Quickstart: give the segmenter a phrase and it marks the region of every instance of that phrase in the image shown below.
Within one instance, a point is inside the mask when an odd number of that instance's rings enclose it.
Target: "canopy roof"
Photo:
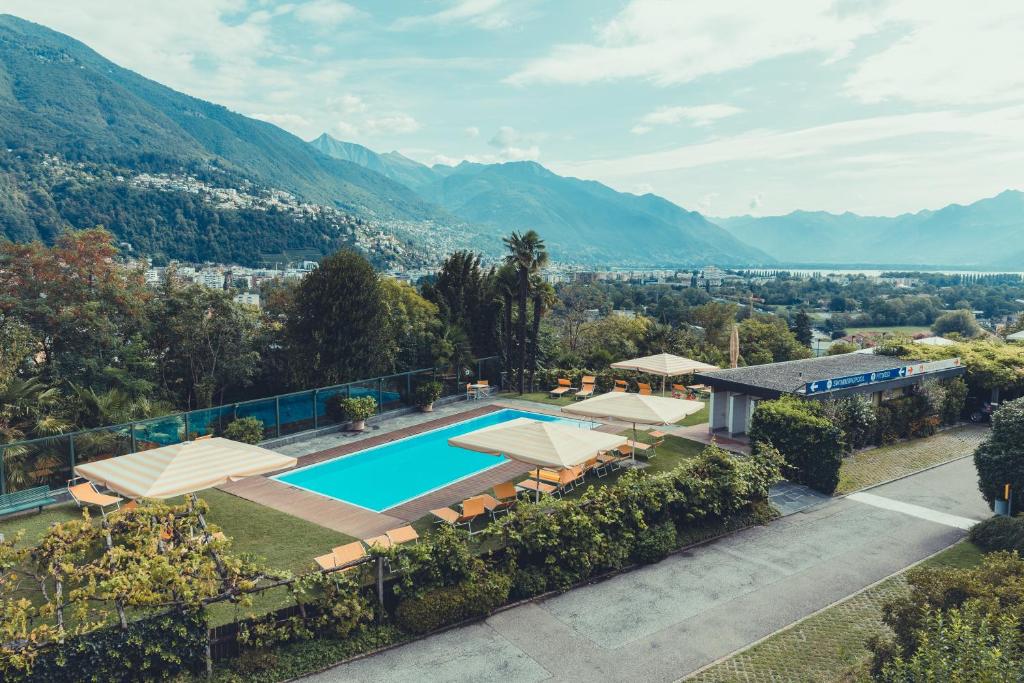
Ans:
[[[609,417],[637,424],[669,424],[677,422],[687,416],[698,412],[705,407],[702,402],[633,393],[611,392],[575,404],[562,407],[563,412],[595,418]]]
[[[703,370],[718,370],[717,366],[667,353],[611,363],[611,367],[621,369],[628,369],[666,377],[684,375]]]
[[[536,466],[557,468],[572,467],[595,457],[598,453],[614,449],[625,444],[628,440],[623,436],[613,435],[556,422],[534,420],[529,418],[517,418],[500,424],[487,427],[449,439],[449,445],[494,455],[503,455],[514,460]]]
[[[298,460],[267,449],[222,438],[210,438],[172,445],[76,466],[74,470],[75,474],[101,484],[128,497],[169,498],[201,490],[222,484],[232,479],[266,473],[295,466]]]

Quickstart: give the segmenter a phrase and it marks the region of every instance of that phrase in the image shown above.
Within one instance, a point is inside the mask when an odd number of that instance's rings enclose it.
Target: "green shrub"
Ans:
[[[522,568],[517,568],[513,574],[512,586],[510,597],[515,600],[520,600],[530,598],[543,593],[547,590],[548,578],[543,569],[535,567],[524,567]]]
[[[419,384],[414,391],[414,396],[415,404],[420,407],[424,407],[433,403],[438,400],[442,392],[442,385],[438,382],[434,381],[430,381]]]
[[[242,417],[234,420],[228,424],[224,431],[224,437],[236,441],[249,444],[257,444],[264,439],[264,426],[261,420],[254,417]]]
[[[457,585],[435,588],[405,599],[398,604],[395,613],[396,622],[401,629],[413,634],[426,633],[447,625],[454,624],[470,618],[485,616],[508,600],[513,581],[507,574],[496,572],[483,572]]]
[[[934,434],[940,422],[940,418],[933,409],[927,393],[923,391],[915,394],[890,399],[881,403],[876,409],[877,417],[875,443],[879,445],[891,444],[901,439],[918,438]]]
[[[866,396],[852,396],[843,399],[824,401],[819,404],[822,414],[830,420],[842,431],[847,452],[864,448],[870,443],[876,432],[877,416],[874,405]]]
[[[996,497],[1002,497],[1005,484],[1010,484],[1013,510],[1024,511],[1024,436],[1024,398],[1003,403],[992,416],[992,429],[988,436],[975,451],[974,460],[979,477],[979,488],[987,502],[993,507]]]
[[[972,527],[969,532],[969,540],[987,552],[1004,550],[1009,551],[1015,550],[1024,554],[1024,518],[1014,517],[996,516],[980,522]]]
[[[943,383],[945,393],[942,401],[939,407],[939,415],[943,424],[949,425],[957,423],[960,419],[963,413],[968,393],[968,389],[967,385],[962,378],[958,377]]]
[[[376,414],[377,403],[373,397],[367,396],[347,398],[340,395],[334,395],[329,398],[326,404],[326,409],[329,417],[336,422],[356,421],[365,420]]]
[[[784,397],[778,400],[759,403],[752,416],[749,437],[755,453],[761,453],[769,447],[775,447],[785,460],[784,474],[792,481],[807,485],[824,493],[830,494],[835,491],[839,480],[839,472],[845,447],[842,431],[827,418],[819,414],[821,409],[797,398]]]
[[[635,561],[645,564],[655,563],[663,559],[677,547],[677,532],[674,524],[670,522],[664,522],[641,531],[637,534],[636,541],[633,551],[633,557]]]

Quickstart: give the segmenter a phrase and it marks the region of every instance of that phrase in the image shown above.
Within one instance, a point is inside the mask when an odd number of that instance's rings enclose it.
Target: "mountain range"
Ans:
[[[744,242],[762,250],[781,262],[789,264],[838,264],[978,267],[1014,270],[1024,270],[1024,192],[1007,190],[994,197],[983,199],[967,205],[953,204],[935,211],[927,210],[890,217],[861,216],[853,213],[834,214],[825,212],[796,211],[783,216],[714,218],[710,219]]]
[[[61,229],[105,224],[131,249],[168,258],[259,263],[270,254],[322,254],[343,246],[356,246],[379,256],[378,263],[431,261],[454,248],[471,248],[496,256],[501,250],[501,237],[514,230],[537,229],[556,259],[583,264],[615,266],[838,264],[955,264],[1019,269],[1024,250],[1021,193],[1011,191],[973,204],[885,219],[799,211],[787,216],[710,219],[655,195],[622,193],[598,182],[557,175],[534,161],[427,166],[396,152],[381,153],[324,135],[308,143],[275,126],[175,91],[110,62],[75,39],[9,15],[0,16],[0,235],[19,240],[52,240]]]

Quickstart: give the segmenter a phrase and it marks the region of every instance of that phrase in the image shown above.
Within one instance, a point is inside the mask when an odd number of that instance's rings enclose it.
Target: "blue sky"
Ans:
[[[442,0],[377,2],[220,0],[4,0],[5,10],[75,36],[114,61],[174,88],[276,124],[308,140],[324,132],[383,151],[396,149],[426,164],[534,159],[560,173],[599,180],[622,191],[657,193],[710,215],[777,214],[800,208],[890,214],[971,201],[1024,185],[1024,10],[1019,0],[773,0],[769,2],[662,0]]]

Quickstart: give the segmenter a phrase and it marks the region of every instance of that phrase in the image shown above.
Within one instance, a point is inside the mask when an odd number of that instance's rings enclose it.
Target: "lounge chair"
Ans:
[[[401,527],[387,531],[385,535],[390,541],[393,546],[401,545],[401,544],[418,542],[419,536],[415,529],[410,525],[406,525]]]
[[[614,380],[614,385],[613,392],[627,392],[628,388],[628,383],[624,380],[620,380]]]
[[[369,551],[375,546],[383,550],[391,548],[393,544],[390,538],[386,534],[382,534],[368,539],[363,539],[363,543]]]
[[[648,460],[656,455],[656,447],[655,445],[633,440],[629,440],[624,448],[629,450],[628,451],[631,455],[635,453],[636,455],[641,456]],[[619,452],[623,452],[621,448]]]
[[[652,389],[650,384],[644,383],[638,383],[638,390],[640,394],[645,395],[652,395]]]
[[[504,483],[494,485],[493,489],[495,498],[502,502],[506,502],[510,501],[515,502],[517,499],[517,492],[514,482],[506,482]]]
[[[116,510],[120,509],[120,504],[123,499],[117,496],[105,494],[100,492],[91,481],[84,481],[79,484],[73,484],[74,480],[68,480],[68,491],[80,509],[86,505],[93,505],[99,508],[104,519],[107,513],[107,508],[113,506]]]
[[[612,452],[598,454],[597,458],[598,464],[594,469],[598,477],[603,477],[610,473],[612,469],[619,469],[625,458]]]
[[[547,495],[553,495],[559,492],[559,490],[556,486],[534,479],[527,479],[517,484],[517,489],[534,493],[538,492]]]
[[[499,500],[488,494],[483,494],[479,497],[483,499],[484,507],[493,519],[501,512],[508,513],[515,505],[517,501],[515,498],[508,500]]]
[[[588,398],[594,395],[595,391],[595,384],[596,380],[594,376],[583,376],[581,387],[575,394],[575,399],[581,399]]]
[[[559,397],[574,390],[571,383],[568,379],[560,378],[558,381],[558,386],[548,392],[550,397]]]
[[[455,511],[448,507],[431,510],[430,513],[439,519],[437,523],[447,523],[453,526],[466,526],[470,534],[479,533],[472,530],[472,525],[473,521],[485,514],[486,510],[484,506],[484,501],[482,496],[477,496],[463,500],[461,513]]]
[[[315,562],[324,570],[333,570],[360,559],[367,556],[362,542],[355,541],[350,543],[340,546],[334,548],[331,553],[321,556],[315,558]],[[346,567],[343,571],[347,571],[355,567]]]
[[[685,386],[681,384],[677,384],[673,383],[671,389],[672,387],[672,396],[675,398],[687,398],[689,392]]]
[[[555,470],[543,468],[535,472],[537,480],[545,482],[554,485],[562,491],[568,491],[573,489],[583,478],[583,468],[580,466],[569,468],[564,468],[559,470]]]

